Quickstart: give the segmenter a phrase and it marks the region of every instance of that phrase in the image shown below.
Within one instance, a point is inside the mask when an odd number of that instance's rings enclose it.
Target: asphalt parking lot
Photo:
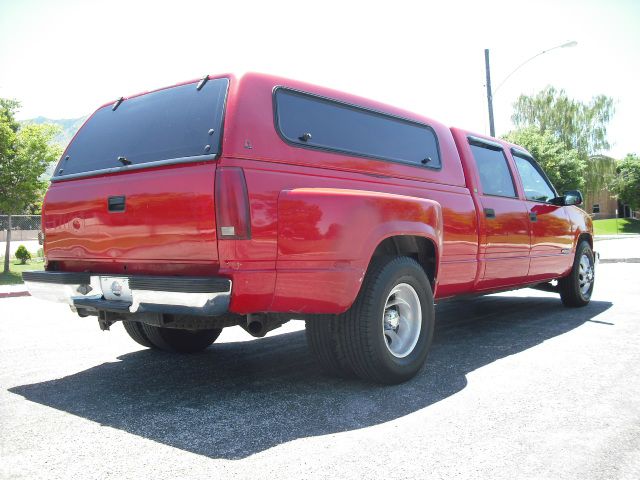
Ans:
[[[1,450],[0,475],[4,478],[389,478],[521,478],[640,479],[640,291],[640,263],[600,264],[592,303],[583,309],[565,309],[554,294],[529,290],[438,304],[435,340],[427,366],[414,380],[394,388],[323,377],[308,354],[301,322],[292,322],[264,339],[254,340],[238,328],[227,329],[212,348],[192,356],[175,356],[142,349],[128,337],[119,323],[109,332],[100,332],[95,319],[79,319],[63,306],[25,297],[0,299],[0,404]]]

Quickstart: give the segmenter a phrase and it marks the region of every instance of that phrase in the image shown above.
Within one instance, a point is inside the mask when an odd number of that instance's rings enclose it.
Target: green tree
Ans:
[[[31,255],[24,245],[20,245],[16,251],[15,253],[15,257],[20,260],[21,264],[25,265],[27,261],[31,259]]]
[[[542,132],[536,127],[531,126],[510,132],[504,136],[505,140],[524,147],[534,156],[560,194],[564,191],[583,188],[586,163],[577,150],[568,148],[550,132]]]
[[[512,118],[514,125],[518,128],[534,126],[543,133],[548,132],[565,144],[568,149],[575,149],[585,157],[596,154],[603,150],[607,150],[610,146],[607,140],[607,126],[615,111],[613,99],[604,95],[595,96],[588,104],[569,98],[564,90],[556,90],[553,86],[549,86],[532,96],[521,95],[514,104],[514,112]]]
[[[621,201],[629,205],[635,210],[640,209],[640,157],[635,154],[628,154],[618,165],[617,169],[618,174],[613,184],[613,188]]]
[[[19,124],[15,119],[15,112],[19,107],[19,103],[14,100],[0,98],[0,160],[3,164],[5,160],[15,153],[15,140],[16,134],[19,128]]]
[[[44,193],[47,182],[42,178],[48,165],[59,158],[61,151],[60,146],[53,143],[53,139],[58,132],[58,128],[51,125],[26,125],[20,126],[15,119],[15,113],[20,104],[14,100],[0,99],[0,212],[8,215],[7,230],[7,238],[4,267],[4,272],[9,273],[9,267],[11,232],[11,215],[23,213],[29,206],[38,202]]]
[[[608,124],[615,111],[613,99],[604,95],[595,96],[588,104],[569,98],[564,90],[550,86],[532,96],[521,95],[514,104],[513,122],[519,128],[533,127],[543,134],[549,134],[562,143],[568,151],[575,151],[584,166],[584,181],[574,184],[574,189],[581,185],[588,203],[596,193],[608,187],[614,174],[614,161],[597,153],[603,150],[607,150],[610,146],[607,139],[607,130]]]
[[[19,122],[15,118],[15,112],[19,109],[20,105],[18,101],[11,99],[0,98],[0,124],[6,125],[15,133],[19,128]]]

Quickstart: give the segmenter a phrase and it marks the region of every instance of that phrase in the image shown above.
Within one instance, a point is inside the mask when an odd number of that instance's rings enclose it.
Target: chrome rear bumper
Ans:
[[[23,272],[24,283],[32,296],[46,300],[67,303],[73,310],[96,311],[112,311],[124,313],[134,313],[151,312],[173,314],[210,315],[220,315],[228,311],[232,285],[231,280],[220,277],[179,277],[157,276],[120,276],[70,272],[36,272]]]

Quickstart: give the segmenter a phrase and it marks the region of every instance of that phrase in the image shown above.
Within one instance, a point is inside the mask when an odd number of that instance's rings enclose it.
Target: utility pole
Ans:
[[[493,113],[493,96],[492,91],[490,74],[490,70],[489,49],[484,49],[485,55],[486,79],[487,97],[489,117],[490,135],[495,138],[494,114]]]
[[[486,76],[487,98],[489,115],[490,133],[491,137],[495,137],[495,131],[493,107],[493,95],[498,92],[498,91],[511,76],[530,61],[542,55],[557,49],[575,47],[578,43],[574,40],[540,52],[526,60],[519,65],[497,85],[495,91],[492,90],[490,72],[489,49],[484,49],[485,57]]]

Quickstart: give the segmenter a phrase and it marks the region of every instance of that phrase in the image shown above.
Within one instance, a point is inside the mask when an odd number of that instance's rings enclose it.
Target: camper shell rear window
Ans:
[[[223,124],[224,107],[229,83],[227,77],[200,82],[200,89],[193,83],[167,88],[121,101],[98,109],[81,128],[63,155],[54,172],[54,180],[169,163],[176,163],[214,158],[220,152],[221,132]]]

